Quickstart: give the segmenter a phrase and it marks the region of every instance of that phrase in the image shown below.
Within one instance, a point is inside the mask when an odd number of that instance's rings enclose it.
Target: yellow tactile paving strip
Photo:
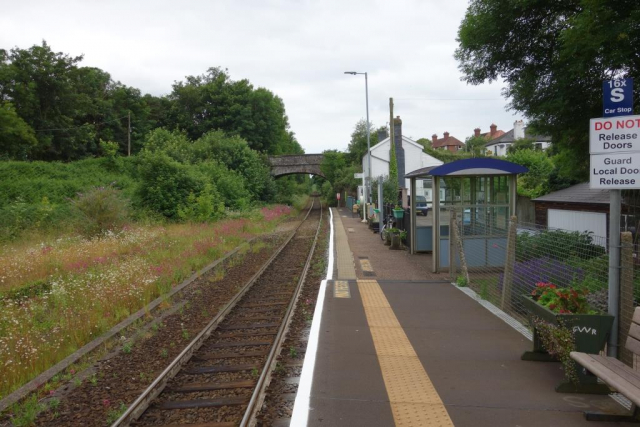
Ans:
[[[371,333],[389,398],[395,423],[397,427],[413,426],[454,426],[443,403],[433,385],[380,287],[376,280],[357,280],[358,287]]]
[[[337,298],[351,298],[349,283],[346,281],[335,281],[334,284],[334,297]]]

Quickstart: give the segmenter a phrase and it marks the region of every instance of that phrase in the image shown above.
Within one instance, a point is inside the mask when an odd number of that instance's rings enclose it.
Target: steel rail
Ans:
[[[267,388],[271,380],[271,376],[276,367],[278,356],[282,350],[290,325],[294,315],[298,300],[304,285],[306,278],[315,250],[322,223],[322,205],[320,202],[320,217],[314,239],[302,273],[286,312],[282,323],[278,330],[274,343],[268,356],[261,374],[259,378],[240,425],[240,427],[252,427],[256,425],[257,421],[256,417],[265,399]]]
[[[174,377],[191,358],[209,336],[215,331],[219,324],[223,322],[226,317],[236,305],[289,243],[309,216],[315,204],[315,199],[309,210],[301,222],[290,234],[286,240],[260,269],[224,307],[181,352],[151,384],[148,388],[143,391],[140,395],[119,418],[110,427],[124,427],[136,420],[147,410],[151,402],[159,396],[166,386],[169,380]]]

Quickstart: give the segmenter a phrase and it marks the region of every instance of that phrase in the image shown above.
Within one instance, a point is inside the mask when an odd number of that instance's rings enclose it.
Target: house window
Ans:
[[[542,143],[536,143],[535,145],[535,149],[538,150],[542,150]]]

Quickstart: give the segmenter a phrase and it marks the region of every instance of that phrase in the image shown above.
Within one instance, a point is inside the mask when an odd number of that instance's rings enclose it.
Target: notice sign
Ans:
[[[635,152],[631,153],[599,154],[590,156],[590,188],[595,189],[629,189],[640,188],[640,152]]]
[[[640,151],[640,115],[629,116],[606,118],[596,118],[590,120],[590,154],[602,154],[620,152],[629,152]]]
[[[607,117],[629,115],[633,114],[633,78],[628,78],[626,79],[619,79],[604,81],[603,84],[603,116]]]

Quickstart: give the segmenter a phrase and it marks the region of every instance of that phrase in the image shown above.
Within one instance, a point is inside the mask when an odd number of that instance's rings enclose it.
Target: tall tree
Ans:
[[[247,79],[232,81],[227,71],[219,67],[208,69],[205,74],[198,76],[188,76],[185,81],[175,83],[170,98],[173,102],[170,118],[176,126],[185,131],[192,139],[196,139],[210,131],[220,129],[231,135],[237,135],[248,141],[252,149],[271,154],[282,154],[290,149],[302,150],[288,130],[289,125],[282,100],[267,89],[261,88],[255,89]]]
[[[12,105],[8,102],[0,103],[0,158],[5,158],[15,160],[26,160],[30,152],[38,143],[33,130],[23,119],[19,117]]]
[[[347,148],[348,161],[352,164],[360,166],[362,161],[362,157],[367,153],[367,124],[366,120],[362,119],[356,123],[354,130],[351,135],[351,139]],[[387,130],[386,126],[382,126],[377,129],[370,121],[370,146],[372,147],[379,142],[378,136],[378,132]]]
[[[556,151],[567,151],[573,164],[568,169],[584,177],[588,168],[588,119],[602,115],[601,86],[603,80],[636,75],[640,69],[640,25],[640,4],[635,0],[471,0],[458,34],[459,47],[455,54],[466,82],[476,84],[501,79],[507,84],[502,94],[512,98],[510,107],[525,114],[539,131],[551,135]],[[636,89],[636,106],[640,89]]]

